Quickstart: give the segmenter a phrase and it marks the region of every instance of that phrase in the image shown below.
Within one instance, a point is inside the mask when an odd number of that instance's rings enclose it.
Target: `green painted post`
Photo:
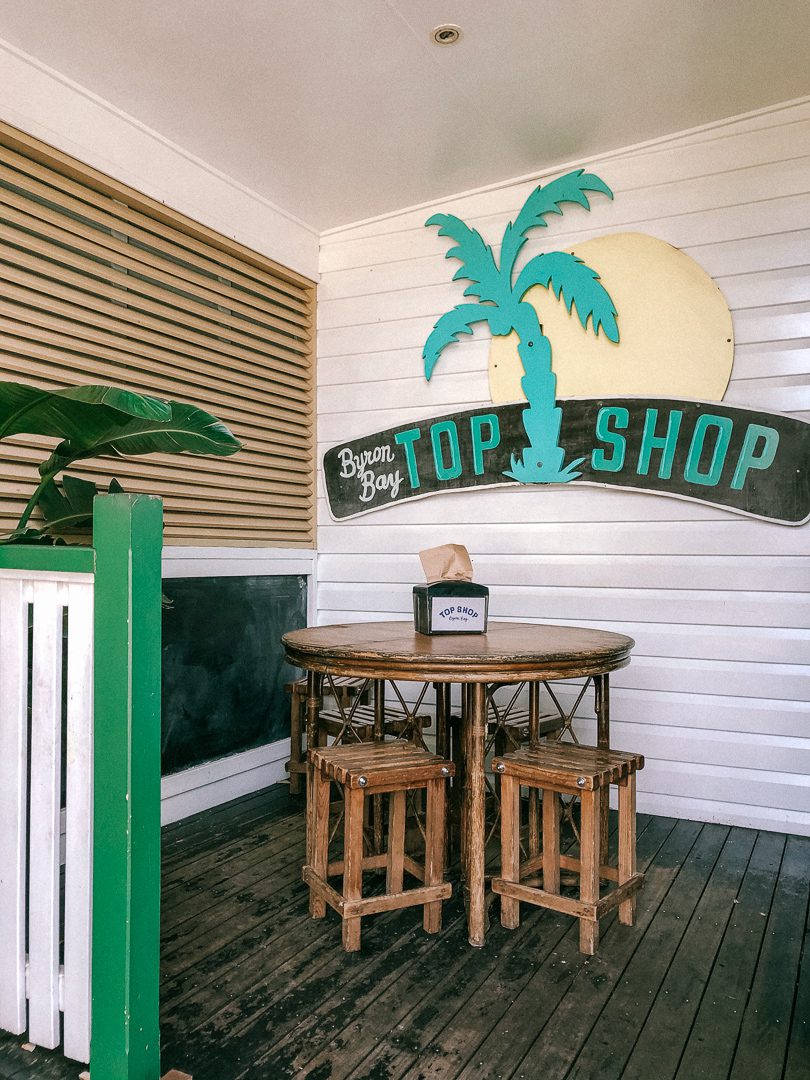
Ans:
[[[118,494],[96,498],[94,512],[94,546],[96,551],[94,694],[94,801],[91,1080],[158,1080],[160,1073],[159,1014],[161,573],[162,501],[156,497]]]

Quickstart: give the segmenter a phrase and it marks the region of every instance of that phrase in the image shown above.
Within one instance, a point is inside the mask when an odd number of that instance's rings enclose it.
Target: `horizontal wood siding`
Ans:
[[[0,377],[53,389],[79,383],[110,384],[199,406],[225,422],[244,445],[233,458],[162,455],[87,462],[73,471],[90,479],[117,477],[126,490],[165,497],[165,537],[170,544],[314,546],[314,283],[1,124],[0,125]],[[22,435],[4,442],[0,454],[0,531],[11,531],[38,479],[35,466],[46,458],[56,441]]]
[[[641,808],[680,816],[810,834],[810,604],[810,526],[793,528],[741,518],[715,508],[647,494],[585,488],[511,489],[433,496],[339,524],[330,518],[321,486],[319,504],[319,623],[410,617],[412,585],[422,579],[417,551],[441,542],[464,542],[472,554],[477,580],[491,586],[491,617],[591,625],[630,634],[638,641],[632,664],[611,679],[615,744],[645,754],[648,766],[639,776]],[[803,101],[586,163],[612,187],[616,199],[595,201],[590,214],[571,206],[529,250],[555,249],[611,232],[640,231],[682,248],[714,277],[732,308],[736,349],[728,403],[810,417],[810,101]],[[493,241],[522,205],[534,181],[474,193],[331,233],[322,242],[318,351],[319,456],[338,441],[489,401],[486,331],[447,350],[430,384],[422,377],[421,348],[436,318],[462,299],[463,284],[450,282],[456,265],[442,258],[448,244],[423,224],[435,210],[457,214]]]

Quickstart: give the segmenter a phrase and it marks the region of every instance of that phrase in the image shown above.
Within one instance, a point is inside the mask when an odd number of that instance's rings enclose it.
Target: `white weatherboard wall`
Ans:
[[[581,487],[529,488],[437,495],[340,523],[331,521],[321,486],[319,507],[318,622],[410,617],[412,584],[421,579],[417,551],[442,542],[463,542],[472,554],[477,580],[491,587],[491,616],[588,625],[631,634],[637,643],[631,666],[611,676],[612,742],[647,755],[638,804],[644,811],[810,834],[810,631],[810,527],[787,527],[748,519],[715,508],[642,493]],[[421,348],[436,318],[462,299],[463,283],[450,283],[458,264],[443,257],[451,243],[423,224],[433,211],[454,212],[495,244],[536,183],[581,164],[600,175],[616,193],[614,203],[595,196],[590,214],[574,206],[534,235],[528,255],[610,232],[644,231],[687,251],[718,282],[733,312],[736,355],[726,402],[810,418],[810,98],[541,175],[330,233],[322,238],[318,362],[319,455],[336,442],[489,401],[486,331],[446,350],[430,383],[422,377]]]

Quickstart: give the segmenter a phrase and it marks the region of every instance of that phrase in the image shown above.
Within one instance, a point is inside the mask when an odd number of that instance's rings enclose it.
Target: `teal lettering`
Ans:
[[[394,435],[394,441],[399,445],[403,446],[405,453],[409,479],[411,487],[415,490],[420,487],[420,482],[414,449],[414,443],[420,439],[422,431],[418,428],[412,428]]]
[[[597,448],[593,451],[591,461],[594,470],[613,472],[620,472],[624,465],[626,448],[626,441],[625,437],[610,429],[609,424],[614,420],[616,428],[627,428],[629,423],[629,413],[627,409],[622,407],[604,407],[599,410],[596,421],[595,430],[596,438],[612,447],[612,452],[609,457],[603,449]]]
[[[717,416],[710,414],[701,414],[696,423],[688,453],[683,477],[687,482],[707,486],[714,486],[718,483],[724,466],[733,427],[733,422],[730,418]],[[707,472],[701,472],[699,465],[707,434],[712,428],[717,430],[711,461]]]
[[[748,473],[752,469],[763,470],[768,468],[773,462],[779,442],[779,434],[775,429],[751,423],[747,429],[743,445],[731,484],[733,491],[742,489]],[[757,448],[761,440],[761,451],[757,453]]]
[[[446,421],[433,424],[430,431],[436,475],[439,480],[451,480],[456,478],[461,474],[462,466],[457,429],[455,421]],[[450,454],[450,465],[444,464],[441,440],[442,435],[447,436],[447,444]]]
[[[471,427],[472,449],[474,473],[479,476],[484,473],[483,452],[497,447],[500,442],[499,420],[496,414],[473,415],[470,421]],[[482,436],[482,430],[485,425],[489,428],[489,436],[485,441]]]
[[[673,461],[683,413],[679,410],[670,411],[666,435],[661,437],[655,434],[658,415],[658,409],[647,409],[637,469],[638,475],[647,475],[649,471],[652,449],[660,449],[662,453],[658,473],[660,479],[671,479]]]

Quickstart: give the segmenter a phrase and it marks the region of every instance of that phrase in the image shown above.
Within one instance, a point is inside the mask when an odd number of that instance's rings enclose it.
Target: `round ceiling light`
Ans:
[[[462,31],[460,27],[454,24],[443,24],[434,28],[431,33],[431,38],[434,43],[441,46],[447,46],[452,45],[458,42],[462,36]]]

